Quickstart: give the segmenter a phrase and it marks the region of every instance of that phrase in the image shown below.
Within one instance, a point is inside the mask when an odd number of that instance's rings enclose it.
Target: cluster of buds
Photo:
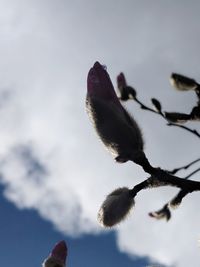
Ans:
[[[157,219],[165,219],[168,221],[171,217],[170,207],[174,208],[181,204],[183,198],[189,193],[200,189],[200,184],[192,180],[189,186],[190,190],[187,190],[188,182],[183,183],[180,178],[170,175],[170,172],[161,170],[162,169],[152,167],[145,155],[144,150],[144,143],[142,134],[140,129],[134,118],[129,114],[120,101],[125,101],[132,99],[136,101],[140,105],[142,109],[148,110],[162,116],[168,123],[168,125],[173,125],[181,127],[178,123],[196,119],[200,119],[200,85],[193,79],[188,78],[182,75],[173,73],[170,80],[175,88],[182,91],[193,90],[195,91],[199,100],[198,105],[192,109],[191,114],[186,114],[174,112],[163,112],[161,103],[155,98],[151,99],[154,109],[148,107],[138,100],[135,89],[130,86],[128,86],[124,75],[122,72],[117,76],[117,85],[120,95],[119,99],[117,96],[110,78],[105,67],[97,61],[90,70],[88,74],[87,85],[87,91],[86,104],[87,112],[100,139],[109,151],[114,157],[117,162],[123,163],[130,160],[143,167],[144,171],[150,174],[151,177],[137,185],[131,190],[125,187],[116,189],[107,196],[100,209],[98,215],[98,220],[100,224],[106,227],[112,227],[125,219],[135,204],[134,198],[139,191],[148,188],[169,185],[181,188],[180,192],[168,203],[161,209],[155,212],[148,213],[150,216]],[[182,126],[182,128],[195,134],[200,137],[198,132]],[[200,168],[196,171],[194,173],[200,170]]]
[[[193,107],[192,111],[188,114],[176,112],[162,112],[162,108],[161,104],[157,99],[153,98],[151,100],[156,112],[166,119],[168,121],[174,123],[184,123],[190,120],[200,120],[200,85],[193,79],[176,73],[172,73],[170,78],[170,82],[172,86],[176,89],[180,91],[187,91],[191,90],[195,92],[197,96],[198,100],[197,106]],[[128,85],[127,84],[126,79],[124,73],[121,72],[117,77],[117,86],[120,96],[120,100],[126,101],[132,99],[133,99],[140,104],[142,109],[151,110],[152,112],[152,110],[141,103],[137,98],[137,94],[134,88]]]

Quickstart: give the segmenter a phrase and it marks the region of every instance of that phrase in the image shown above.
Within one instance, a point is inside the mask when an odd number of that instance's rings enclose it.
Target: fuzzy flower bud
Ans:
[[[186,114],[182,113],[174,112],[165,112],[165,116],[167,119],[168,120],[174,123],[183,123],[191,119],[191,115]]]
[[[159,210],[154,212],[150,212],[149,215],[149,216],[154,218],[158,220],[165,219],[166,219],[166,221],[170,220],[171,216],[171,213],[168,207],[168,205],[166,205],[161,209]]]
[[[153,106],[154,104],[154,106],[156,110],[156,111],[160,113],[162,111],[162,107],[160,101],[156,100],[158,99],[153,98],[151,99]]]
[[[124,74],[121,72],[117,77],[117,87],[119,91],[120,95],[120,99],[124,101],[127,101],[129,98],[129,89],[128,91],[126,80]]]
[[[137,97],[136,96],[136,92],[135,89],[129,86],[127,86],[126,80],[124,74],[121,72],[117,77],[117,86],[120,93],[120,99],[124,101],[126,101],[132,97],[133,98]]]
[[[101,225],[105,227],[111,227],[117,224],[126,218],[131,209],[134,205],[134,199],[131,197],[129,188],[124,187],[123,188],[119,188],[113,191],[113,192],[109,194],[103,203],[98,213],[98,220]]]
[[[126,80],[124,75],[125,74],[121,72],[117,77],[117,85],[119,89],[122,88],[126,87],[127,85]]]
[[[87,87],[87,93],[86,106],[88,114],[93,124],[95,129],[99,136],[102,141],[107,148],[113,155],[118,162],[125,162],[131,159],[143,158],[144,155],[143,150],[143,141],[141,132],[136,122],[129,114],[121,104],[114,90],[112,83],[108,74],[104,67],[97,61],[90,70],[88,74]]]
[[[50,254],[47,259],[46,258],[42,265],[44,267],[64,267],[66,266],[67,248],[65,241],[60,241],[60,242],[56,244]]]
[[[198,86],[197,82],[193,79],[187,77],[176,73],[172,73],[170,78],[170,82],[172,86],[176,88],[178,90],[182,91],[195,90]]]

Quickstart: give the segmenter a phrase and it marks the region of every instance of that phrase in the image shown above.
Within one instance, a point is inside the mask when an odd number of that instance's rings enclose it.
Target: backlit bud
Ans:
[[[134,205],[134,199],[131,197],[129,188],[124,187],[123,188],[119,188],[115,190],[107,196],[100,209],[98,215],[98,220],[101,225],[105,227],[111,227],[117,224],[126,218],[131,209]]]
[[[125,77],[123,73],[120,73],[117,77],[117,86],[120,93],[120,100],[126,101],[131,98],[135,98],[136,97],[136,93],[135,89],[127,85]]]
[[[174,123],[183,123],[191,119],[191,115],[186,114],[182,113],[174,112],[165,112],[165,116],[167,119],[168,120]]]
[[[149,216],[154,218],[158,220],[162,219],[166,219],[167,222],[171,217],[171,213],[168,207],[168,205],[165,205],[162,209],[154,212],[150,212],[149,215]]]
[[[119,162],[125,162],[131,159],[138,158],[142,158],[144,154],[143,151],[143,141],[141,132],[136,122],[129,114],[121,104],[114,90],[112,83],[108,74],[104,67],[97,61],[90,70],[88,74],[88,86],[86,103],[87,111],[89,116],[92,121],[97,133],[104,144],[107,148]]]
[[[48,257],[43,263],[42,266],[45,267],[64,267],[66,266],[67,248],[65,241],[61,241],[55,245],[52,251]]]
[[[176,88],[178,90],[184,91],[191,90],[195,90],[198,86],[197,82],[193,79],[187,77],[176,73],[172,73],[170,78],[170,82],[172,86]]]

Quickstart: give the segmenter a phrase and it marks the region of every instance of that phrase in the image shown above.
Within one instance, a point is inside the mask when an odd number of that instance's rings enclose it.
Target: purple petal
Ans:
[[[123,88],[127,86],[126,80],[124,74],[121,72],[117,77],[117,84],[118,88]]]
[[[104,100],[109,100],[114,102],[120,104],[109,76],[104,66],[99,63],[100,62],[95,62],[94,66],[91,68],[88,74],[87,85],[88,90],[88,94],[91,98],[91,96],[97,97]]]
[[[67,255],[67,247],[65,241],[60,241],[60,242],[56,244],[51,253],[50,256],[55,259],[59,261],[64,264],[65,264]]]

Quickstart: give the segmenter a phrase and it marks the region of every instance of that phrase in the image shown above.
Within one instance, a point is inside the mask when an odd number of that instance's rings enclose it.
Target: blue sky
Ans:
[[[137,89],[139,99],[151,106],[150,98],[157,97],[161,102],[165,111],[190,112],[196,101],[195,94],[191,92],[180,93],[172,88],[169,82],[170,72],[177,72],[199,80],[199,63],[200,31],[199,22],[200,3],[196,1],[169,1],[155,0],[151,1],[121,0],[100,1],[80,0],[69,1],[65,0],[0,0],[0,154],[0,171],[2,219],[0,223],[2,253],[5,265],[14,258],[10,257],[11,243],[15,246],[15,252],[18,257],[15,261],[15,267],[22,266],[20,262],[24,249],[29,249],[28,255],[34,251],[34,266],[38,266],[57,240],[64,239],[68,242],[71,253],[70,266],[75,266],[84,251],[97,253],[100,247],[105,249],[105,256],[101,256],[98,262],[110,260],[110,266],[118,266],[123,259],[123,266],[132,266],[131,258],[135,256],[178,267],[199,266],[199,252],[198,241],[200,237],[199,224],[200,216],[194,207],[200,200],[199,194],[193,194],[187,197],[179,209],[174,212],[171,222],[160,221],[156,222],[148,216],[148,212],[159,209],[177,193],[177,189],[165,188],[143,192],[137,196],[135,208],[125,222],[114,228],[112,233],[101,228],[97,221],[97,213],[107,194],[119,187],[132,187],[146,178],[146,174],[137,166],[131,163],[116,164],[111,156],[104,150],[91,125],[85,111],[86,80],[88,72],[95,61],[105,64],[115,87],[116,77],[123,70],[129,84]],[[143,132],[145,143],[145,152],[152,165],[172,169],[199,158],[199,143],[196,137],[180,129],[167,127],[162,119],[142,110],[132,101],[124,104],[138,123]],[[200,131],[200,126],[192,122],[188,125]],[[91,262],[90,254],[84,254],[86,263]],[[185,176],[183,171],[179,177]],[[198,180],[198,174],[193,177]],[[87,266],[81,262],[81,266]]]
[[[68,245],[69,253],[67,260],[68,266],[85,266],[90,267],[94,266],[98,267],[103,266],[108,267],[113,266],[122,266],[127,267],[132,266],[143,267],[148,264],[148,259],[137,257],[129,257],[124,253],[119,253],[116,245],[114,232],[101,235],[84,235],[77,238],[73,238],[62,234],[55,230],[52,224],[40,218],[36,211],[28,210],[18,210],[1,195],[3,190],[1,187],[0,203],[1,201],[0,212],[4,215],[1,219],[1,226],[0,230],[1,242],[1,264],[10,267],[16,266],[26,267],[27,265],[30,267],[41,266],[41,262],[47,257],[55,243],[64,239]]]

